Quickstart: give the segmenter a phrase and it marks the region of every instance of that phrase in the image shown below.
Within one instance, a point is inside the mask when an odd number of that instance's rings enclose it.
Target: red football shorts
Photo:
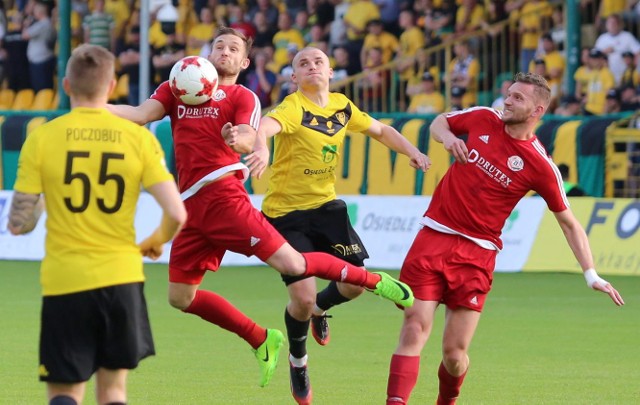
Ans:
[[[188,284],[200,284],[207,270],[216,271],[219,267],[224,254],[228,250],[249,256],[254,255],[264,261],[272,255],[285,243],[285,239],[268,223],[260,211],[253,206],[243,185],[235,176],[229,176],[205,186],[185,201],[188,218],[186,224],[173,241],[170,254],[169,271],[169,281]]]
[[[436,301],[444,303],[448,308],[453,309],[464,307],[481,312],[487,295],[491,288],[496,256],[498,251],[484,249],[472,241],[459,235],[445,234],[424,226],[418,233],[405,259],[400,274],[400,280],[408,284],[412,289],[416,298],[425,301]]]

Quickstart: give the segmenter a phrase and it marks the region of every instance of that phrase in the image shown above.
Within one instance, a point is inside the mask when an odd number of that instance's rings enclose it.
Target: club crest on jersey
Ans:
[[[217,89],[213,96],[213,100],[216,101],[220,101],[226,98],[226,93],[221,89]]]
[[[517,156],[512,156],[508,158],[507,164],[510,169],[515,172],[520,171],[524,168],[524,162],[521,157]]]

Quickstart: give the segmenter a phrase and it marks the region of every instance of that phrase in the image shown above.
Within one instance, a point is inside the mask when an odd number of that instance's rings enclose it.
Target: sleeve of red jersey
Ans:
[[[537,179],[537,183],[534,190],[545,200],[549,209],[553,212],[560,212],[565,210],[570,206],[564,190],[562,178],[557,167],[552,161],[550,157],[547,156],[542,158],[543,162],[540,162],[540,173]]]
[[[168,80],[159,85],[150,98],[160,102],[163,106],[166,112],[172,111],[174,104],[177,100],[171,91]]]
[[[465,110],[446,113],[445,116],[452,132],[456,135],[460,136],[468,134],[471,128],[476,128],[480,125],[484,125],[488,126],[487,132],[492,128],[495,120],[500,120],[499,112],[493,109],[485,107],[473,107]]]
[[[233,124],[236,125],[244,124],[252,126],[256,131],[258,128],[261,116],[261,105],[257,96],[250,90],[244,87],[240,87],[240,91],[238,91],[237,95],[233,102],[236,107],[234,120]]]

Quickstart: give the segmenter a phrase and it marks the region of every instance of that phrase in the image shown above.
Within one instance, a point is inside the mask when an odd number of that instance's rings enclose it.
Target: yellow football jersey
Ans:
[[[27,138],[20,154],[17,179],[14,190],[30,194],[44,194],[47,214],[46,227],[45,257],[41,266],[41,282],[44,295],[59,295],[126,283],[143,281],[142,258],[135,241],[134,217],[141,188],[173,179],[165,165],[163,152],[156,138],[145,128],[109,113],[106,109],[75,108],[70,112],[38,127]]]
[[[372,125],[372,118],[360,110],[345,96],[339,93],[330,93],[328,105],[324,108],[317,105],[298,91],[286,97],[280,105],[266,115],[277,120],[282,125],[282,131],[276,135],[268,189],[261,208],[268,217],[278,217],[295,210],[314,209],[336,198],[335,186],[337,165],[340,157],[340,148],[347,132],[364,132]]]

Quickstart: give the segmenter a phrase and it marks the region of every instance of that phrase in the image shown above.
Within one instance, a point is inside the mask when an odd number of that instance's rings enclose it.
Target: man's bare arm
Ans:
[[[148,99],[138,106],[108,104],[107,109],[112,113],[122,118],[124,118],[134,122],[140,125],[144,125],[150,122],[162,119],[166,113],[163,106],[158,100]]]
[[[32,231],[35,227],[44,209],[44,204],[42,199],[39,194],[29,194],[18,192],[14,192],[9,215],[9,219],[8,230],[14,235],[18,235],[25,234]]]

